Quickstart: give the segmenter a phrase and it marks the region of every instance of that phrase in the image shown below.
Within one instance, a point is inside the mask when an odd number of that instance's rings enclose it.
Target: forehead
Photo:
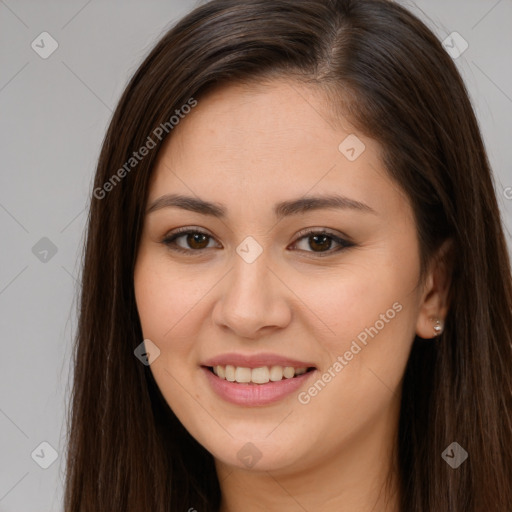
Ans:
[[[306,153],[314,153],[320,145],[323,152],[329,151],[332,157],[336,157],[339,137],[339,127],[335,127],[329,118],[330,111],[328,101],[319,88],[310,87],[288,80],[281,79],[267,82],[243,84],[237,83],[215,88],[199,101],[198,107],[184,121],[175,135],[182,142],[196,144],[207,143],[210,148],[215,148],[215,158],[226,157],[228,166],[231,158],[249,158],[257,162],[265,159],[267,166],[269,153],[275,152],[274,157],[293,159],[294,155],[300,156]],[[352,129],[345,121],[347,133]]]
[[[334,125],[331,106],[327,97],[320,88],[286,80],[276,80],[263,84],[232,84],[216,88],[198,100],[198,105],[175,128],[162,147],[153,173],[150,198],[168,192],[186,192],[210,198],[214,195],[222,203],[237,201],[249,202],[257,200],[261,205],[267,201],[276,203],[288,197],[302,196],[308,193],[336,192],[360,201],[378,205],[380,196],[390,188],[389,193],[401,194],[390,181],[380,158],[381,148],[377,142],[357,132],[348,120],[342,118]],[[357,158],[346,158],[347,140],[355,149]]]

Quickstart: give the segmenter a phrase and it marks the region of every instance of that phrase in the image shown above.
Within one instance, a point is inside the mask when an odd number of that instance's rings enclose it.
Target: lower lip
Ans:
[[[225,400],[231,403],[243,406],[262,406],[276,402],[297,391],[317,370],[313,370],[299,376],[275,382],[271,381],[265,384],[258,384],[252,383],[242,384],[225,380],[218,377],[212,371],[205,367],[201,367],[210,385],[217,394]]]

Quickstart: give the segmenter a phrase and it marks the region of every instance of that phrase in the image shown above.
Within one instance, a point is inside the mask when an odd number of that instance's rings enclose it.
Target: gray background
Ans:
[[[2,232],[0,264],[0,313],[2,348],[0,371],[0,512],[62,511],[66,415],[72,373],[69,366],[76,321],[75,311],[80,251],[87,215],[88,197],[99,149],[113,109],[128,79],[165,29],[199,3],[185,0],[122,1],[78,0],[68,1],[0,0],[0,99],[1,153],[0,224]],[[402,2],[429,25],[442,41],[453,31],[460,33],[470,46],[456,61],[468,87],[478,116],[496,178],[499,200],[508,234],[512,228],[512,156],[511,132],[512,98],[512,0],[419,0]],[[44,60],[30,46],[46,30],[60,45],[51,56]],[[45,470],[35,462],[49,461],[50,451],[42,442],[50,443],[59,457]],[[40,252],[49,248],[48,241],[38,242],[46,236],[57,250],[56,254]]]

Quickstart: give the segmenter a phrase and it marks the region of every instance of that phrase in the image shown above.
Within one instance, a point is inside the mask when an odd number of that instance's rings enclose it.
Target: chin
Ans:
[[[205,442],[198,440],[213,456],[219,463],[251,471],[277,471],[301,465],[300,461],[306,455],[296,449],[301,446],[308,446],[307,436],[301,435],[305,438],[300,440],[286,432],[281,432],[286,441],[269,437],[262,437],[261,432],[254,432],[250,428],[243,434],[241,429],[228,440],[209,440]]]

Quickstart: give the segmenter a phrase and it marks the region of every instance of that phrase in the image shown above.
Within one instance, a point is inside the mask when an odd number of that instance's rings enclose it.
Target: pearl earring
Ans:
[[[434,336],[437,337],[442,334],[443,330],[443,322],[439,319],[435,319],[433,328],[434,330]]]

